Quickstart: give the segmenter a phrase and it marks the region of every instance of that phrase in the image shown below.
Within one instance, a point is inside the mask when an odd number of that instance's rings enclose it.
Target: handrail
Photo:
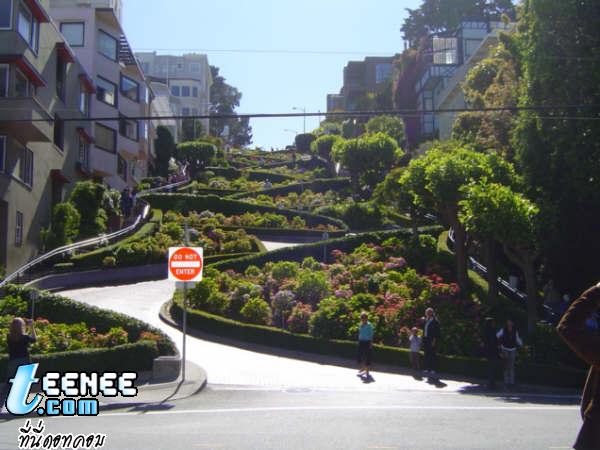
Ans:
[[[147,202],[142,211],[136,218],[133,224],[119,230],[110,234],[104,234],[75,243],[63,246],[55,249],[34,259],[18,269],[0,282],[0,288],[8,284],[22,276],[26,272],[32,268],[56,256],[64,254],[71,253],[76,250],[100,244],[105,246],[110,241],[120,237],[136,230],[140,223],[148,217],[150,210],[150,206]],[[145,190],[137,194],[141,197],[146,194],[163,190],[171,190],[189,182],[187,178],[185,180],[156,188]]]

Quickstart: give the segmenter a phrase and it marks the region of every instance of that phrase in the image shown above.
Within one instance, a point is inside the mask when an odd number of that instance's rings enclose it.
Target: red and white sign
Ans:
[[[198,282],[202,280],[203,266],[203,248],[199,247],[171,247],[169,250],[168,269],[169,269],[168,279],[173,281],[186,282]]]

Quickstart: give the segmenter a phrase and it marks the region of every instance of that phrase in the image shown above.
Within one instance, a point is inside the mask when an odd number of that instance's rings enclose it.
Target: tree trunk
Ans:
[[[538,317],[538,295],[536,278],[535,267],[532,261],[527,258],[526,265],[522,268],[524,273],[526,284],[527,301],[528,323],[528,330],[530,337],[535,330]]]
[[[488,293],[488,301],[490,305],[494,305],[497,301],[499,288],[498,283],[498,277],[496,253],[496,242],[491,239],[486,239],[484,242],[484,246],[485,258],[487,269]]]
[[[467,290],[468,286],[467,279],[468,281],[468,257],[466,245],[466,231],[463,225],[457,220],[455,220],[453,225],[455,241],[455,249],[454,249],[456,258],[457,270],[457,283],[463,292]]]

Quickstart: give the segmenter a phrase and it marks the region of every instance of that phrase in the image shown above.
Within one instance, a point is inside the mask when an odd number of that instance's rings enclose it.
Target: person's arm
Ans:
[[[30,319],[28,322],[30,326],[31,330],[29,337],[31,342],[36,342],[37,338],[35,327],[35,323],[34,321]]]
[[[518,330],[516,333],[516,340],[517,344],[519,347],[523,346],[523,342],[520,336],[519,335]]]
[[[600,366],[600,337],[594,332],[586,329],[586,320],[600,305],[600,282],[599,284],[587,290],[576,300],[572,304],[560,321],[557,327],[557,331],[560,335],[576,354],[590,365]]]
[[[503,335],[503,329],[501,329],[496,333],[496,337],[497,339],[501,339]]]

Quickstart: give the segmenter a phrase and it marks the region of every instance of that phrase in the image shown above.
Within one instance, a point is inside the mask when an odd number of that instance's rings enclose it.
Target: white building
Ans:
[[[151,156],[152,138],[148,121],[132,119],[149,115],[153,95],[148,82],[132,53],[120,22],[121,0],[50,0],[50,16],[69,43],[77,58],[93,79],[96,87],[96,95],[91,99],[90,116],[109,119],[94,121],[91,131],[93,142],[89,149],[89,168],[91,177],[103,179],[113,188],[121,189],[127,186],[135,186],[143,177],[147,176],[148,162]]]
[[[135,54],[145,74],[157,79],[161,79],[168,85],[172,99],[169,103],[181,106],[181,116],[189,116],[208,115],[210,106],[210,88],[213,82],[207,56],[203,54],[186,54],[182,56],[164,55],[157,55],[155,51],[148,53],[139,53]],[[202,131],[208,133],[209,129],[209,119],[201,119]],[[181,135],[180,127],[177,134]]]

